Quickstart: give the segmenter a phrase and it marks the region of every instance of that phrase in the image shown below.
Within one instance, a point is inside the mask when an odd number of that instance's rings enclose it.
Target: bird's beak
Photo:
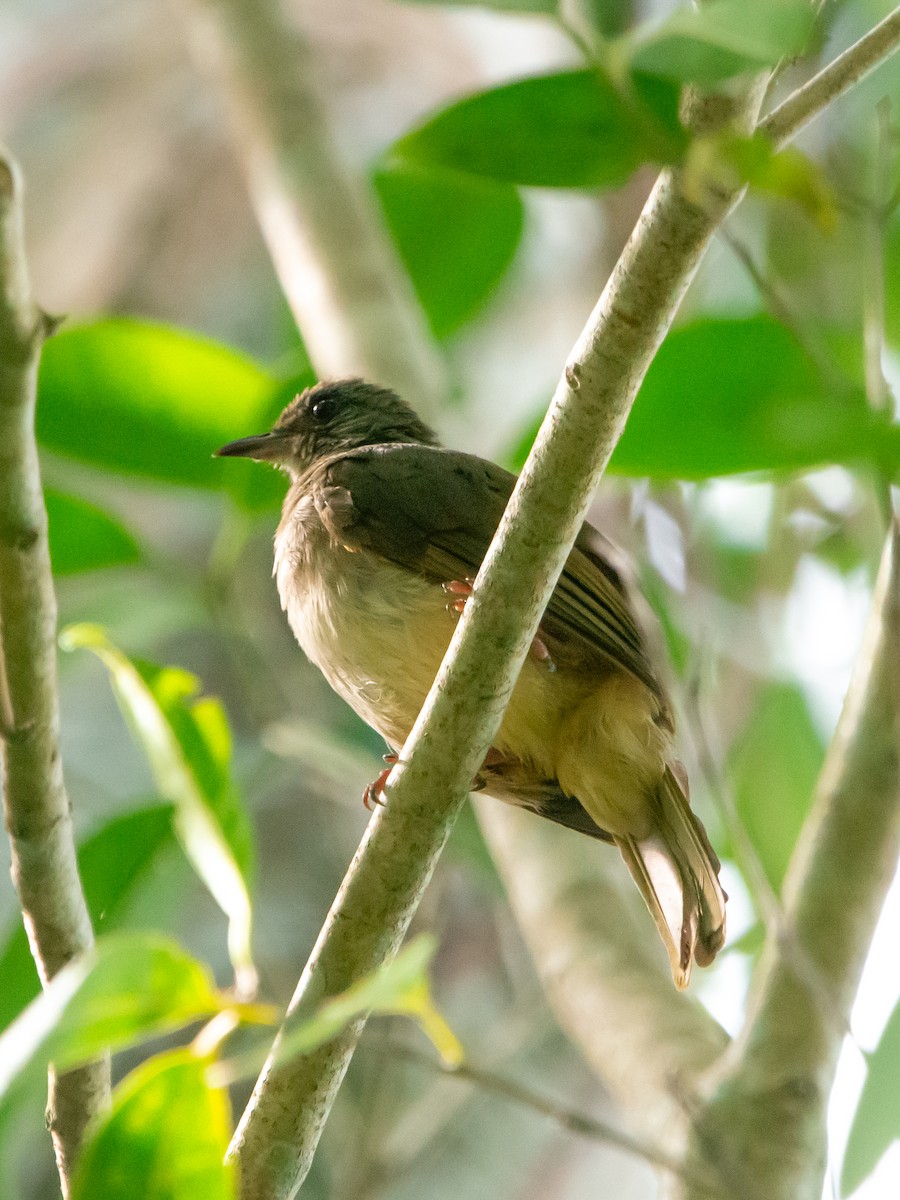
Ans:
[[[246,457],[261,461],[270,461],[281,457],[286,438],[282,435],[274,432],[248,437],[231,442],[214,452],[216,457]]]

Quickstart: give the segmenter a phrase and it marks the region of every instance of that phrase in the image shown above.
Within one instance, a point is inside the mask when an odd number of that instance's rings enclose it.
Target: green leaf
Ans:
[[[372,1014],[409,1016],[415,1019],[445,1061],[452,1065],[462,1061],[463,1051],[459,1041],[434,1005],[431,997],[427,969],[436,949],[434,937],[421,934],[388,963],[339,994],[321,1004],[312,1015],[301,1015],[289,1020],[281,1036],[278,1052],[280,1062],[310,1052],[333,1038],[351,1023]],[[269,1044],[226,1060],[213,1070],[215,1079],[227,1082],[256,1074],[269,1053]]]
[[[65,649],[90,648],[107,666],[117,699],[139,743],[143,746],[161,794],[175,805],[175,828],[193,866],[229,920],[229,951],[240,991],[252,991],[256,983],[251,950],[252,916],[250,893],[253,859],[252,828],[230,772],[231,743],[227,717],[220,702],[210,697],[197,698],[199,680],[184,670],[128,659],[96,625],[77,625],[65,630],[60,640]]]
[[[521,199],[513,186],[432,168],[400,163],[376,170],[373,181],[387,223],[436,336],[448,336],[473,317],[491,295],[510,264],[521,237],[524,217]]]
[[[677,114],[676,91],[656,81],[620,91],[600,69],[575,71],[524,79],[467,97],[434,116],[393,146],[398,158],[521,185],[575,188],[606,188],[618,186],[644,161],[674,161],[681,156],[686,138],[673,114]]]
[[[728,766],[728,773],[740,816],[773,888],[780,891],[790,857],[811,804],[815,785],[824,759],[824,745],[812,721],[803,694],[795,687],[783,684],[771,684],[762,692],[755,711],[733,749]]]
[[[63,1071],[96,1057],[107,1049],[122,1048],[220,1011],[224,1007],[207,969],[170,940],[154,934],[114,934],[98,940],[93,950],[58,973],[50,984],[0,1036],[0,1102],[7,1098],[13,1086],[23,1088],[43,1077],[50,1062]]]
[[[805,467],[830,462],[852,462],[866,459],[875,451],[881,437],[897,448],[891,429],[873,419],[861,391],[846,397],[829,392],[791,334],[767,315],[738,320],[703,319],[674,332],[663,345],[649,371],[612,462],[623,473],[663,477],[701,478],[752,470]]]
[[[161,849],[172,842],[172,808],[168,805],[153,805],[112,819],[81,844],[77,857],[79,874],[95,930],[108,932],[113,929],[145,873]],[[24,928],[19,922],[0,953],[0,1029],[5,1028],[40,991],[38,976],[31,956]]]
[[[849,1196],[874,1169],[884,1153],[900,1135],[900,1094],[897,1087],[897,1081],[900,1074],[900,1003],[893,1011],[876,1049],[868,1057],[868,1071],[853,1120],[843,1160],[840,1185],[842,1198]]]
[[[115,1090],[111,1110],[91,1129],[81,1154],[74,1179],[73,1200],[132,1200],[138,1193],[142,1200],[232,1200],[236,1193],[233,1165],[224,1162],[230,1136],[230,1112],[226,1094],[207,1082],[207,1064],[187,1050],[176,1050],[155,1056],[132,1072]]]
[[[41,447],[89,464],[172,483],[209,488],[221,487],[238,488],[251,465],[229,463],[228,475],[223,475],[224,464],[211,456],[219,446],[246,432],[259,432],[269,427],[272,394],[284,384],[245,356],[199,336],[159,325],[120,318],[101,320],[62,331],[46,344],[40,363],[37,432]]]
[[[82,499],[45,488],[44,497],[48,516],[50,549],[53,571],[56,576],[78,573],[113,566],[140,562],[141,554],[137,543],[131,534],[114,518],[98,507]]]
[[[306,1052],[327,1041],[358,1017],[370,1013],[412,1016],[418,1021],[441,1055],[449,1063],[462,1061],[463,1053],[459,1042],[431,1002],[427,970],[436,948],[435,938],[421,934],[393,960],[321,1006],[317,1014],[293,1029],[289,1027],[283,1039],[282,1050],[285,1057]]]
[[[776,64],[781,58],[797,56],[806,49],[815,21],[815,9],[805,0],[754,0],[751,14],[745,0],[711,0],[698,8],[680,8],[661,24],[645,26],[634,34],[630,58],[632,69],[710,88],[730,78]]]
[[[830,463],[856,465],[872,461],[893,472],[900,461],[900,430],[868,408],[861,386],[841,395],[829,389],[788,330],[766,315],[738,319],[703,318],[670,333],[649,369],[609,468],[621,474],[662,479],[698,479],[758,470],[800,469]],[[537,429],[539,420],[513,453],[513,464],[522,465]]]

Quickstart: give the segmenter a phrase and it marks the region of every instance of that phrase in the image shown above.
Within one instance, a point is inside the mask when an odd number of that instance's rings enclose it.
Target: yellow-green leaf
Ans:
[[[139,743],[143,746],[162,796],[175,805],[175,827],[189,860],[229,920],[228,948],[241,992],[252,992],[255,982],[251,943],[252,928],[251,887],[253,863],[252,830],[230,770],[230,737],[226,715],[219,701],[209,697],[198,698],[199,681],[190,673],[175,667],[165,667],[129,658],[108,640],[100,627],[84,624],[66,629],[60,640],[65,649],[88,648],[107,666],[117,699]]]
[[[225,1162],[231,1123],[228,1099],[223,1090],[209,1083],[206,1062],[185,1049],[160,1054],[136,1068],[115,1090],[111,1110],[91,1129],[82,1152],[74,1180],[73,1200],[148,1200],[233,1200],[236,1193],[234,1167]]]

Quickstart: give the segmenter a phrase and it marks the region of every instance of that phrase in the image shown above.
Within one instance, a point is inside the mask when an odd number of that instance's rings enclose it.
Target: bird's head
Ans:
[[[283,469],[293,478],[298,478],[318,460],[331,454],[376,444],[414,442],[432,445],[437,441],[434,433],[395,392],[359,379],[346,379],[319,383],[301,393],[286,407],[270,432],[232,442],[217,451],[217,456],[241,456],[269,462]]]

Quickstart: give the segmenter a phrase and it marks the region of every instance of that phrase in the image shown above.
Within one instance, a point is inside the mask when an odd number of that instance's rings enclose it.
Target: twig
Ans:
[[[900,44],[900,6],[858,41],[792,93],[774,110],[760,122],[758,128],[770,137],[778,148],[789,141],[828,106],[834,100],[847,91],[894,53]]]
[[[610,1145],[622,1150],[682,1179],[690,1178],[690,1174],[679,1159],[651,1141],[629,1133],[611,1124],[560,1104],[522,1085],[488,1070],[465,1063],[450,1065],[431,1055],[427,1055],[409,1046],[392,1042],[390,1047],[393,1056],[407,1058],[445,1076],[474,1084],[479,1088],[509,1100],[513,1103],[537,1112],[551,1119],[568,1131],[606,1145]],[[703,1186],[705,1181],[698,1178],[693,1181],[699,1186]]]
[[[806,331],[775,283],[767,277],[754,260],[749,248],[726,226],[719,231],[719,235],[742,265],[755,286],[761,298],[767,305],[773,314],[793,335],[798,345],[818,370],[824,383],[837,393],[851,389],[851,381],[844,376],[830,356]]]
[[[316,92],[317,65],[304,39],[276,3],[253,0],[181,0],[189,12],[196,56],[216,86],[230,119],[236,151],[270,255],[305,343],[320,376],[365,375],[392,386],[432,416],[448,391],[445,365],[434,344],[408,278],[384,229],[373,217],[370,198],[337,154],[335,140]]]
[[[558,1020],[615,1097],[650,1138],[671,1146],[684,1122],[676,1091],[692,1092],[702,1076],[728,1047],[728,1036],[692,995],[674,993],[665,957],[647,934],[644,911],[613,855],[603,855],[593,843],[480,796],[474,800],[482,830],[503,877],[507,894]]]
[[[824,1005],[820,988],[803,976],[785,942],[769,940],[747,1024],[713,1100],[699,1117],[695,1136],[701,1144],[717,1143],[753,1179],[757,1194],[771,1200],[790,1200],[820,1185],[825,1160],[824,1113],[843,1035],[830,1010],[838,1011],[846,1025],[871,937],[900,853],[900,527],[895,519],[886,544],[869,622],[837,731],[826,758],[813,808],[791,862],[783,891],[785,914],[793,935],[827,989],[833,1004]]]
[[[64,787],[59,750],[59,723],[56,674],[56,612],[34,430],[37,363],[49,325],[32,298],[24,251],[20,181],[11,160],[0,156],[0,647],[3,730],[1,745],[5,816],[11,844],[12,870],[33,955],[44,987],[63,966],[92,946],[93,935],[77,871],[69,801]],[[51,1073],[48,1121],[53,1138],[63,1194],[68,1196],[72,1164],[88,1121],[109,1101],[109,1065],[105,1060],[58,1077]]]

